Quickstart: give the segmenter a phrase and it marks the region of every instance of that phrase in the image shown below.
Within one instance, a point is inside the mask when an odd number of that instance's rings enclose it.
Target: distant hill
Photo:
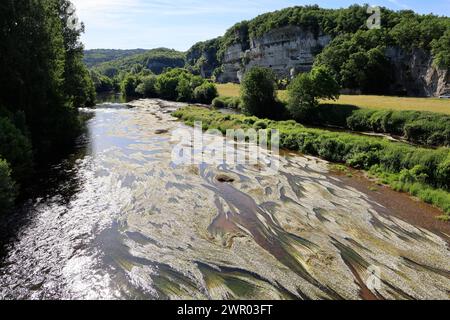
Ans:
[[[141,71],[135,69],[150,69],[153,73],[158,74],[162,73],[167,68],[185,67],[185,53],[171,49],[163,48],[156,48],[158,49],[147,50],[133,54],[126,54],[122,51],[122,56],[105,62],[93,65],[91,69],[101,74],[112,78],[122,73]],[[115,53],[111,51],[108,57],[111,57]],[[109,52],[104,52],[106,58]],[[99,53],[103,52],[101,49]],[[89,57],[87,57],[87,58],[89,62]]]
[[[421,15],[409,10],[393,11],[386,8],[380,8],[381,20],[377,26],[375,16],[371,14],[376,10],[365,5],[353,5],[347,8],[337,9],[325,9],[316,5],[292,7],[264,14],[248,21],[243,21],[232,26],[222,37],[195,44],[186,54],[187,68],[205,77],[213,77],[219,82],[240,82],[247,71],[256,66],[271,68],[280,80],[288,80],[299,73],[310,71],[314,65],[323,65],[331,69],[342,86],[349,92],[371,94],[387,94],[417,96],[438,96],[450,93],[450,17],[431,15]]]
[[[92,50],[85,50],[84,54],[84,58],[83,60],[86,65],[90,68],[102,63],[111,61],[130,56],[144,53],[149,50],[141,49],[124,50],[108,49],[94,49]]]

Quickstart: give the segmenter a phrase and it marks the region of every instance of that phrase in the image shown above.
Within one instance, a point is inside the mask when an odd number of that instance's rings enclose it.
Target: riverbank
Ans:
[[[369,137],[363,137],[347,133],[332,132],[319,129],[308,129],[292,121],[273,121],[240,115],[228,115],[202,108],[188,107],[176,111],[174,115],[190,126],[196,121],[203,121],[203,128],[215,128],[224,132],[228,129],[248,128],[260,129],[271,128],[279,130],[281,136],[280,147],[319,157],[332,162],[345,164],[353,168],[367,170],[379,179],[380,183],[390,185],[394,190],[407,192],[425,202],[439,207],[443,212],[439,217],[444,220],[448,220],[450,212],[450,195],[448,191],[450,178],[450,155],[448,147],[432,150],[388,141],[384,139]]]
[[[424,111],[448,114],[450,114],[450,102],[448,99],[430,98],[420,98],[402,97],[384,96],[362,95],[341,95],[335,104],[346,106],[351,105],[366,109],[385,110],[408,111]],[[227,83],[229,84],[216,84],[220,97],[240,97],[240,84]],[[283,101],[287,100],[287,90],[278,90],[278,98]],[[329,103],[329,101],[324,101],[324,103]]]
[[[0,225],[0,231],[9,230],[11,237],[0,250],[0,299],[260,299],[448,299],[448,263],[449,259],[447,231],[428,228],[423,224],[409,221],[412,214],[424,214],[423,207],[432,215],[435,209],[427,204],[418,204],[405,195],[389,197],[381,188],[379,192],[369,190],[364,177],[330,170],[330,162],[293,152],[283,152],[279,157],[279,169],[276,174],[266,174],[269,169],[265,160],[256,165],[176,165],[173,161],[174,133],[182,131],[187,137],[195,131],[170,115],[172,111],[187,105],[159,100],[140,100],[127,104],[102,104],[89,110],[85,146],[69,162],[55,165],[54,170],[66,174],[66,178],[56,184],[52,175],[46,179],[53,187],[46,195],[30,200],[17,215],[25,218],[25,222],[11,217],[10,224]],[[365,282],[373,271],[380,272],[380,286],[370,290]],[[410,211],[406,218],[399,217],[405,211]]]

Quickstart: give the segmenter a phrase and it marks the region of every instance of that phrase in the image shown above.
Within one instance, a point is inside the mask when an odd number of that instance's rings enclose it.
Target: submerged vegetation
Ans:
[[[242,115],[225,115],[219,112],[197,107],[187,107],[177,111],[173,114],[189,125],[193,125],[194,121],[201,121],[205,129],[215,128],[224,132],[228,129],[253,129],[268,128],[280,130],[280,147],[319,157],[332,162],[344,164],[357,169],[367,170],[395,189],[411,193],[426,202],[441,208],[446,214],[450,214],[450,151],[447,147],[433,150],[388,141],[380,138],[360,136],[348,133],[306,128],[294,121],[277,121]]]
[[[0,5],[0,37],[2,41],[0,48],[0,145],[0,211],[6,211],[14,203],[15,195],[20,192],[30,179],[35,163],[45,163],[56,152],[60,152],[69,146],[80,133],[80,123],[78,117],[78,108],[93,106],[95,101],[95,90],[87,69],[82,61],[84,47],[78,40],[85,27],[76,24],[75,13],[70,1],[64,0],[32,1],[19,0],[17,1],[3,1]]]

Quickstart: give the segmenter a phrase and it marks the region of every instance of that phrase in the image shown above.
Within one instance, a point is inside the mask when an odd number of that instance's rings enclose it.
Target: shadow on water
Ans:
[[[45,202],[50,199],[54,202],[63,205],[67,205],[79,191],[83,182],[78,174],[78,162],[92,152],[90,137],[89,126],[90,121],[94,118],[94,113],[80,111],[80,118],[82,122],[82,131],[79,137],[70,145],[64,150],[59,150],[38,161],[33,175],[29,180],[29,184],[22,187],[23,191],[19,198],[17,207],[12,213],[4,217],[0,221],[0,268],[2,265],[2,261],[6,255],[8,246],[15,241],[17,235],[31,223],[35,214],[35,208],[37,204]],[[122,103],[124,100],[121,95],[112,94],[98,96],[98,101],[106,105],[110,102],[112,105]]]
[[[82,134],[65,154],[57,154],[49,156],[50,163],[37,165],[34,173],[19,199],[19,202],[14,211],[0,220],[0,266],[5,255],[7,246],[13,242],[18,234],[29,225],[33,218],[35,212],[33,209],[38,202],[42,202],[51,198],[54,201],[61,204],[66,204],[70,202],[72,198],[79,190],[82,182],[77,174],[77,161],[85,157],[88,150],[87,127],[85,126]]]

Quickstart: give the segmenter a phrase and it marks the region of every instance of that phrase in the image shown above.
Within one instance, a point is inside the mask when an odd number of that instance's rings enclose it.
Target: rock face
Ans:
[[[244,73],[254,66],[259,66],[271,68],[279,78],[288,78],[297,73],[310,71],[314,61],[315,56],[331,41],[331,37],[323,34],[316,35],[297,26],[289,26],[272,30],[261,37],[249,40],[249,43],[242,42],[228,47],[225,53],[223,63],[223,71],[218,80],[221,82],[240,82]]]
[[[186,54],[186,58],[187,66],[191,67],[193,71],[198,72],[202,77],[207,78],[211,78],[215,69],[219,67],[220,64],[217,58],[217,52],[219,44],[218,45],[219,38],[218,38],[207,41],[196,43],[192,48],[190,48]]]
[[[409,53],[397,47],[391,47],[386,50],[386,55],[390,60],[392,64],[392,76],[393,82],[390,89],[392,94],[414,96],[438,96],[450,93],[450,73],[448,69],[439,69],[433,65],[433,58],[429,52],[421,49],[416,49]]]
[[[297,26],[290,26],[271,30],[261,37],[248,40],[241,37],[239,41],[226,49],[223,59],[222,68],[217,80],[223,83],[232,82],[239,83],[246,71],[255,66],[271,68],[279,79],[290,78],[299,73],[310,71],[314,62],[315,56],[321,52],[331,41],[331,37],[322,33],[317,35],[312,32]],[[450,71],[437,68],[433,65],[433,56],[428,52],[421,49],[416,49],[411,52],[406,52],[398,47],[391,47],[386,50],[386,55],[392,63],[392,83],[387,94],[410,96],[437,96],[450,93]],[[211,71],[201,72],[210,75]]]

